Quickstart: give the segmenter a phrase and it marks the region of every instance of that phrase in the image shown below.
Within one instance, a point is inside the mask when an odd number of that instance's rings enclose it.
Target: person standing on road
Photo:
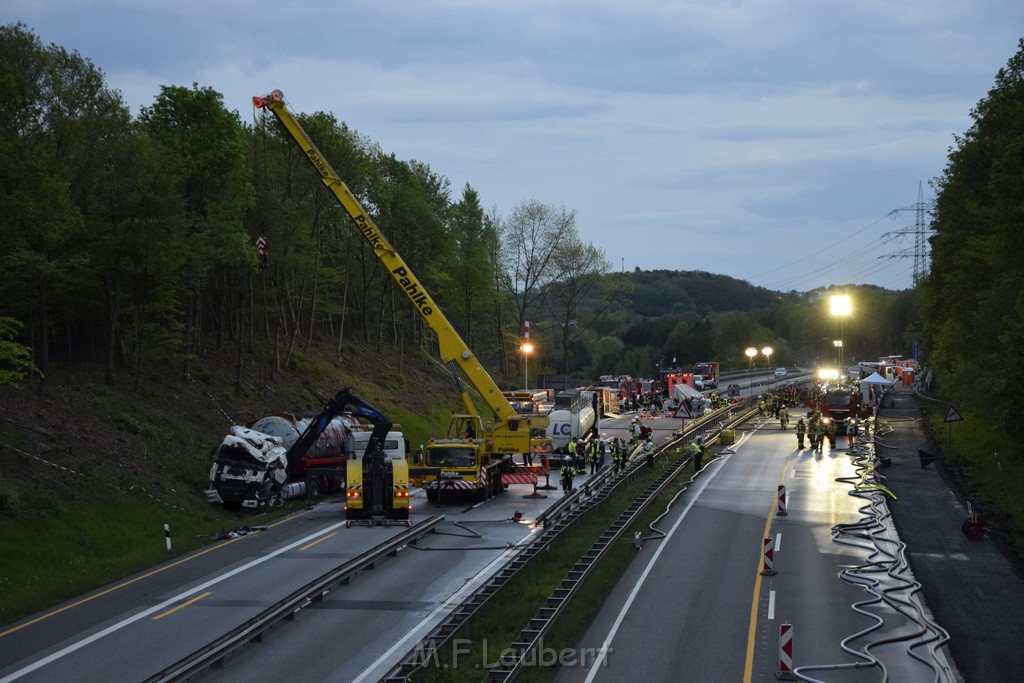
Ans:
[[[570,458],[568,456],[562,460],[564,461],[560,470],[563,493],[567,494],[572,491],[573,485],[574,467]]]
[[[647,467],[653,470],[654,466],[654,446],[651,438],[648,436],[644,445],[644,451]]]
[[[795,427],[799,450],[802,450],[804,447],[804,440],[807,428],[803,418],[799,418],[797,423]]]
[[[596,474],[600,457],[600,452],[601,444],[600,439],[592,439],[590,446],[589,460],[590,462],[590,475]]]
[[[617,473],[622,471],[624,465],[625,457],[624,446],[618,436],[612,441],[612,456],[615,469]]]
[[[845,423],[846,433],[848,437],[849,446],[853,446],[856,442],[858,430],[858,419],[852,416],[846,417]]]
[[[695,474],[701,471],[703,464],[703,445],[699,439],[694,439],[691,443],[689,449],[693,464]]]

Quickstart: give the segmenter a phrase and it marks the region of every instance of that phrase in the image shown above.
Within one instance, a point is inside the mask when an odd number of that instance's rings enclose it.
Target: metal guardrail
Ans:
[[[625,472],[617,476],[613,467],[606,467],[573,492],[537,516],[537,524],[546,530],[541,536],[514,556],[487,582],[403,656],[400,661],[382,680],[387,681],[407,681],[413,672],[442,659],[439,655],[455,637],[464,624],[486,604],[490,598],[542,550],[546,548],[582,514],[604,499],[615,488],[641,471],[644,466],[641,446],[635,446],[628,459]],[[701,431],[720,430],[722,424],[733,418],[737,404],[719,409],[702,417],[656,446],[658,452],[673,448]],[[682,456],[682,465],[688,460],[688,456]]]
[[[616,541],[620,539],[631,524],[669,485],[684,469],[692,457],[685,452],[635,500],[579,559],[544,605],[520,632],[519,639],[513,642],[503,654],[497,666],[488,671],[489,681],[510,681],[517,678],[560,614],[564,610],[583,582]],[[698,431],[714,432],[713,436],[705,436],[705,444],[715,443],[724,428],[732,428],[750,418],[757,411],[749,406],[734,404],[719,409],[692,425],[691,429],[681,431],[659,444],[657,451],[667,451],[694,437]],[[615,484],[630,478],[646,466],[640,462],[631,462],[631,467]],[[603,491],[608,496],[610,486]]]
[[[684,454],[642,493],[608,528],[567,573],[559,585],[521,632],[518,640],[514,641],[503,653],[496,667],[490,669],[488,673],[490,681],[506,681],[515,679],[523,669],[554,623],[567,606],[587,577],[633,522],[682,471],[690,460],[690,456]],[[643,463],[636,462],[621,479],[626,479],[645,467]],[[605,497],[611,493],[605,490]]]
[[[240,626],[147,679],[146,683],[184,681],[221,662],[229,655],[251,641],[258,638],[282,620],[293,618],[295,614],[315,601],[322,600],[335,586],[346,582],[359,572],[372,567],[385,556],[394,556],[401,547],[412,543],[436,528],[445,519],[445,515],[436,515],[407,529],[368,552],[343,564],[302,587]]]
[[[387,682],[407,682],[414,672],[433,663],[447,658],[442,655],[463,626],[488,603],[491,598],[531,560],[545,549],[574,521],[562,518],[554,527],[545,530],[543,534],[517,553],[482,586],[471,595],[400,658],[399,662],[380,680]]]
[[[710,445],[721,430],[722,424],[726,422],[735,414],[745,408],[746,401],[724,406],[708,413],[687,425],[666,440],[656,446],[659,451],[671,448],[681,442],[685,443],[700,434],[704,439],[705,445]],[[537,524],[546,528],[555,522],[583,498],[606,485],[608,478],[613,475],[613,468],[607,466],[574,491],[538,515]],[[641,454],[642,448],[638,446],[633,449],[628,457],[626,462],[632,462]]]
[[[631,453],[624,472],[617,477],[613,467],[605,467],[583,485],[537,516],[537,524],[545,529],[544,534],[514,556],[483,586],[458,607],[451,615],[417,643],[381,680],[388,682],[408,681],[414,672],[433,663],[445,660],[440,654],[456,636],[465,623],[482,609],[493,595],[584,513],[603,500],[617,487],[644,469],[642,447],[636,446]],[[705,446],[715,444],[723,428],[732,428],[750,418],[757,411],[753,402],[745,400],[718,409],[699,418],[656,446],[657,453],[675,448],[699,435],[704,439]],[[540,616],[531,621],[524,633],[532,633],[552,608],[541,608]],[[668,472],[678,472],[689,462],[690,456],[684,453]],[[585,563],[595,562],[603,553],[592,548],[580,560]],[[621,536],[621,532],[606,533],[600,538],[609,545]],[[654,484],[662,488],[672,479],[671,475],[664,483],[661,478]],[[642,493],[640,510],[647,506]],[[618,528],[614,523],[610,529],[627,528],[628,522]],[[498,672],[494,674],[500,679],[506,674]]]

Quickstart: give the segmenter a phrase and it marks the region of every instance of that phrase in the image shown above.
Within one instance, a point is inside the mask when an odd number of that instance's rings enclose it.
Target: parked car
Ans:
[[[779,367],[775,369],[774,374],[775,377],[783,377],[787,376],[788,372],[785,367]]]

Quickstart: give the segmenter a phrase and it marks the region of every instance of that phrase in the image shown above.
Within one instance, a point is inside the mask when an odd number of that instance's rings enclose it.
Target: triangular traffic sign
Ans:
[[[672,417],[687,419],[692,419],[693,417],[688,407],[684,402],[680,402],[679,406],[675,410],[672,415]]]
[[[947,410],[943,421],[948,423],[953,422],[963,421],[964,419],[960,413],[950,404]]]

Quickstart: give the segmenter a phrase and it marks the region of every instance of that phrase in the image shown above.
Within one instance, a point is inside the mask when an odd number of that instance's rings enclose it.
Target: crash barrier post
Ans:
[[[763,559],[761,575],[770,576],[778,574],[774,567],[774,538],[767,536],[763,540]]]
[[[778,492],[777,515],[782,516],[788,515],[787,507],[786,488],[784,485],[778,485]]]
[[[785,623],[780,625],[779,638],[779,668],[776,674],[776,678],[780,680],[796,680],[796,676],[793,670],[793,628],[791,624]]]

